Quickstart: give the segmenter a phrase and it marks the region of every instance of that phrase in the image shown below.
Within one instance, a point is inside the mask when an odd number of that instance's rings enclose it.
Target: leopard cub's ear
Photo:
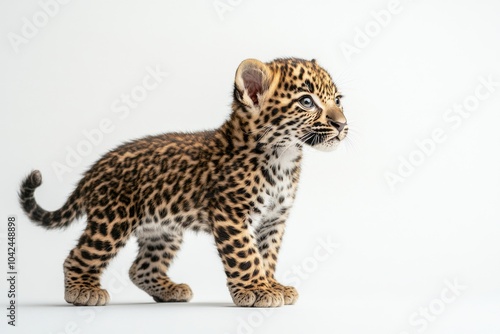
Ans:
[[[234,98],[243,104],[250,107],[259,107],[262,102],[262,98],[269,90],[272,80],[272,72],[267,65],[255,59],[245,59],[239,66],[236,72],[235,81],[235,87]]]

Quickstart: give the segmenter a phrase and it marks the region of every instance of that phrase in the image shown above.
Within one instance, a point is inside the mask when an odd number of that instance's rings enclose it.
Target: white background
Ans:
[[[60,7],[39,31],[14,49],[8,36],[21,35],[24,25],[43,10],[37,1],[4,1],[0,2],[1,192],[1,264],[6,273],[6,222],[8,215],[18,215],[18,326],[8,333],[135,333],[156,330],[171,333],[500,333],[500,310],[500,115],[500,22],[498,1],[401,1],[391,16],[378,15],[385,24],[376,23],[376,15],[390,6],[388,1],[246,1],[232,0],[152,1],[72,1]],[[330,72],[345,97],[343,104],[352,130],[349,142],[331,154],[306,150],[299,194],[288,224],[276,276],[299,286],[299,303],[270,311],[232,307],[222,268],[210,236],[189,234],[170,274],[174,280],[191,284],[195,296],[190,304],[157,304],[129,281],[126,274],[135,254],[135,241],[130,242],[110,266],[103,280],[112,295],[111,305],[103,308],[77,308],[64,303],[62,263],[85,226],[81,220],[64,231],[46,231],[31,224],[18,207],[16,194],[20,180],[32,169],[41,169],[45,183],[35,194],[42,207],[52,210],[60,207],[82,174],[99,156],[126,140],[167,131],[193,131],[218,127],[229,114],[234,73],[241,60],[252,57],[266,61],[285,56],[314,58]],[[141,84],[149,68],[158,67],[170,75],[126,116],[112,112],[112,104]],[[54,163],[64,164],[68,153],[86,140],[83,132],[97,128],[103,119],[109,119],[114,127],[73,169],[58,178],[53,168]],[[418,164],[391,188],[386,178],[389,173],[398,173],[402,158]],[[416,141],[427,142],[437,128],[444,141],[427,147],[427,156],[420,151]],[[449,109],[465,105],[471,110],[469,117],[452,121]],[[474,96],[482,77],[498,83],[490,91],[480,87],[481,100]],[[5,306],[7,290],[6,280],[1,278],[0,293]],[[330,255],[321,245],[331,240],[338,245]],[[9,327],[2,306],[1,331]],[[448,290],[446,281],[460,286],[457,293]],[[357,50],[350,56],[341,50],[349,45]],[[226,4],[224,13],[216,10],[216,4]]]

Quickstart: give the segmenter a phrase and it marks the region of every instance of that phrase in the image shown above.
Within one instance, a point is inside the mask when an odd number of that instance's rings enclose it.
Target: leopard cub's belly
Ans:
[[[201,231],[208,233],[212,232],[208,221],[208,213],[202,209],[194,209],[187,212],[182,212],[175,215],[168,215],[162,218],[161,218],[156,214],[147,216],[143,219],[135,230],[135,235],[139,238],[152,238],[164,235],[165,234],[182,234],[186,230],[192,230],[196,232]]]

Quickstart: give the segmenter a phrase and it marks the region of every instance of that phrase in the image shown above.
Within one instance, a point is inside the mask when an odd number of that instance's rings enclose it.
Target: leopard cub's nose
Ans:
[[[340,122],[331,120],[330,119],[329,124],[334,127],[340,132],[344,129],[347,124],[346,122]]]

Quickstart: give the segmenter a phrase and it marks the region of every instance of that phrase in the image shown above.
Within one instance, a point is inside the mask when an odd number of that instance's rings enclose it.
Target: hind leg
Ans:
[[[111,222],[105,217],[100,217],[89,217],[87,227],[81,237],[77,246],[71,251],[64,264],[65,282],[65,300],[69,303],[76,305],[87,306],[99,306],[107,304],[110,299],[108,292],[100,287],[100,278],[102,271],[106,268],[110,261],[125,244],[131,233],[132,223],[126,220],[116,220]]]
[[[171,281],[166,273],[176,253],[179,249],[182,242],[182,234],[179,232],[169,231],[168,233],[164,233],[157,236],[138,236],[139,250],[138,255],[129,272],[131,280],[140,288],[150,295],[157,302],[188,302],[192,297],[192,292],[189,286],[185,284],[177,284]]]

